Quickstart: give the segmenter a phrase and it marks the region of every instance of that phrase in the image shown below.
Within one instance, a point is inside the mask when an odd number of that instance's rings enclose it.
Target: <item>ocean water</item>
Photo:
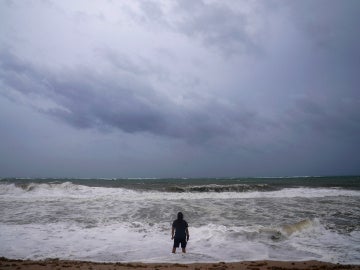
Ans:
[[[212,179],[0,179],[0,256],[19,259],[37,259],[54,258],[113,262],[117,261],[126,262],[134,261],[149,262],[205,262],[255,260],[318,260],[332,262],[360,264],[360,177],[291,177],[289,178],[234,178]],[[185,220],[189,223],[190,240],[187,248],[188,254],[172,254],[171,225],[178,211],[183,211]]]

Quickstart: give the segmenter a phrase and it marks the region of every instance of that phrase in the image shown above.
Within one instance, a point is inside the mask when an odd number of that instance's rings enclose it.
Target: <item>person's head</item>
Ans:
[[[182,212],[178,212],[177,217],[178,220],[183,220],[183,216]]]

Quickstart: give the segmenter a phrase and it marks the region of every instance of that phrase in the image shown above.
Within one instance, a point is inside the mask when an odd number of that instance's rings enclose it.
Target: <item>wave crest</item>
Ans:
[[[281,227],[281,230],[287,234],[288,235],[308,229],[316,225],[316,222],[312,220],[308,219],[307,219],[291,224],[286,224]]]
[[[58,183],[55,182],[51,183],[35,183],[32,182],[28,183],[22,183],[0,184],[0,195],[27,195],[25,194],[34,195],[51,195],[58,194],[56,195],[67,194],[75,194],[82,190],[85,187],[78,185],[74,184],[70,182],[66,182]]]
[[[278,228],[273,230],[271,229],[267,231],[272,234],[270,239],[275,240],[281,240],[285,238],[289,237],[293,234],[298,233],[320,226],[320,222],[316,219],[305,219],[298,222],[287,224],[282,225]]]
[[[266,184],[255,184],[251,185],[245,184],[220,185],[216,184],[209,184],[209,185],[187,186],[172,186],[165,189],[166,192],[177,192],[181,193],[190,192],[200,192],[198,193],[205,192],[216,192],[218,193],[223,192],[243,192],[266,191],[275,191],[276,189]]]

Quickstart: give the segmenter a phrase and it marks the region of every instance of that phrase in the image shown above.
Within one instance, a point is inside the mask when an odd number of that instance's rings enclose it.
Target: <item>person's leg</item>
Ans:
[[[183,239],[181,242],[181,246],[183,254],[184,253],[186,253],[186,243],[187,245],[186,239]]]
[[[180,240],[178,238],[174,238],[174,242],[173,246],[172,253],[176,253],[176,248],[179,247],[180,243]]]

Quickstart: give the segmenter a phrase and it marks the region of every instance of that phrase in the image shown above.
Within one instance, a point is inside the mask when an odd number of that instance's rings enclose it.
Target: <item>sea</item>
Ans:
[[[178,262],[176,263],[264,260],[296,261],[315,260],[337,263],[360,264],[360,176],[339,176],[331,177],[234,178],[182,178],[160,179],[156,178],[124,179],[72,179],[4,178],[0,179],[0,257],[37,260],[51,258],[105,262]],[[179,248],[176,254],[172,254],[171,225],[181,211],[189,225],[190,238],[187,245],[187,254],[182,254]]]

